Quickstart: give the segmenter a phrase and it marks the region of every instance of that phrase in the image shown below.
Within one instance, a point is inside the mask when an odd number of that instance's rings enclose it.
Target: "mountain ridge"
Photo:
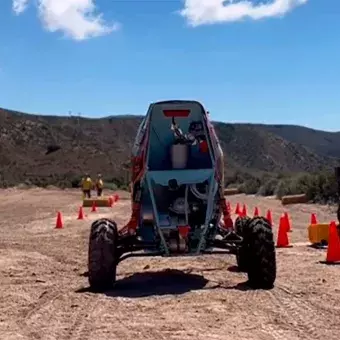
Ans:
[[[118,178],[123,181],[126,176],[126,165],[129,161],[130,151],[142,115],[124,115],[95,118],[76,116],[36,115],[0,108],[0,184],[13,185],[28,180],[35,182],[43,181],[52,184],[62,181],[69,182],[88,171],[92,174],[100,172],[108,179]],[[281,124],[225,123],[213,121],[225,155],[226,175],[232,175],[239,172],[252,174],[269,173],[267,174],[314,172],[330,169],[336,165],[340,156],[340,133],[330,132],[303,127]]]

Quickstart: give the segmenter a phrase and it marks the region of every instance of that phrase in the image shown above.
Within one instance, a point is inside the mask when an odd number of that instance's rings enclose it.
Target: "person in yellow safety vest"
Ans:
[[[96,185],[97,195],[98,197],[102,196],[102,193],[104,184],[102,179],[102,175],[100,174],[99,173],[96,181]]]
[[[88,173],[87,174],[86,172],[85,177],[82,178],[81,185],[84,196],[85,197],[91,198],[91,191],[93,184],[92,185],[92,180]]]

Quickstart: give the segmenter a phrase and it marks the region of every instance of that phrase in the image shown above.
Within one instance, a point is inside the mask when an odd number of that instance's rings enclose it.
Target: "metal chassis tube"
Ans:
[[[158,245],[154,243],[146,243],[139,241],[135,236],[131,236],[127,235],[122,237],[118,249],[118,259],[117,264],[128,258],[133,257],[145,257],[164,256],[164,252],[160,251]],[[242,241],[241,238],[239,241],[235,240],[230,242],[226,240],[220,240],[216,239],[207,244],[208,248],[215,248],[216,250],[211,249],[207,249],[203,250],[199,253],[196,252],[192,253],[186,253],[174,254],[170,257],[184,257],[202,255],[225,254],[233,254],[235,250]],[[145,253],[146,252],[139,253],[137,252],[149,250],[151,252]]]
[[[161,240],[162,245],[164,249],[166,255],[169,255],[170,253],[166,242],[162,231],[160,227],[160,223],[158,213],[157,207],[154,194],[151,183],[150,177],[148,173],[149,172],[146,172],[146,176],[147,186],[150,193],[151,203],[152,201],[152,206],[154,214],[155,222],[157,230]]]

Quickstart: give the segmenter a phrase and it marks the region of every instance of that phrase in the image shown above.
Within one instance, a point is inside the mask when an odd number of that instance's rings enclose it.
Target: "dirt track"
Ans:
[[[96,213],[87,212],[87,221],[76,221],[80,197],[79,192],[33,189],[28,191],[10,190],[2,191],[0,206],[0,340],[38,339],[47,340],[88,340],[121,339],[170,340],[227,340],[231,339],[254,340],[280,339],[285,340],[303,339],[314,340],[323,339],[338,340],[340,332],[340,266],[328,266],[318,263],[325,259],[325,250],[313,250],[305,245],[308,243],[306,229],[312,211],[317,213],[318,220],[329,221],[335,218],[335,213],[326,207],[310,205],[296,205],[288,208],[292,221],[293,232],[289,235],[293,248],[277,250],[278,276],[275,288],[269,291],[249,291],[245,285],[246,275],[234,271],[235,258],[228,255],[218,255],[193,258],[174,258],[170,259],[148,258],[132,258],[121,263],[118,268],[117,290],[103,294],[94,294],[87,291],[88,282],[84,274],[86,270],[89,223],[99,216],[112,216],[121,225],[129,216],[129,201],[122,200],[112,209],[102,208]],[[256,203],[261,210],[272,208],[275,223],[284,209],[276,200],[238,195],[229,198],[234,210],[236,202],[245,202],[252,213]],[[54,229],[57,208],[62,211],[65,227],[61,230]]]

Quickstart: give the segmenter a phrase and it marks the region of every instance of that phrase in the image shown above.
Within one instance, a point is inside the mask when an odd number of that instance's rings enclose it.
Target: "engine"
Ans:
[[[173,196],[173,200],[169,207],[169,214],[174,218],[178,218],[178,225],[189,225],[194,229],[205,223],[205,214],[207,206],[208,189],[208,185],[204,183],[200,185],[186,185],[176,190]]]
[[[168,192],[169,202],[168,211],[169,227],[162,228],[162,231],[170,251],[176,253],[180,253],[188,251],[190,247],[196,247],[198,243],[203,226],[204,227],[206,215],[208,194],[209,187],[207,182],[198,184],[177,186],[175,182],[169,183]],[[217,220],[219,212],[219,208],[217,202],[214,208],[215,214],[214,216]]]

